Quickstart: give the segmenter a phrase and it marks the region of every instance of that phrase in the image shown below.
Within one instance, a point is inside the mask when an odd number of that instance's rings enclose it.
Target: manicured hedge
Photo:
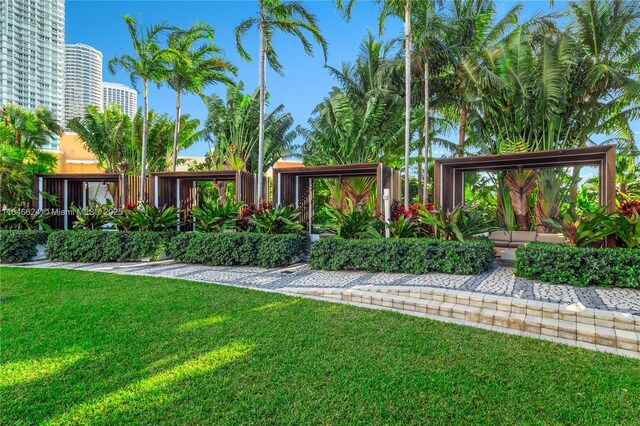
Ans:
[[[554,284],[570,284],[580,286],[596,285],[603,286],[635,288],[640,288],[640,249],[610,248],[579,248],[547,243],[529,243],[517,248],[515,265],[516,276],[550,282]]]
[[[40,231],[2,230],[0,232],[0,263],[17,263],[27,261],[37,254],[37,245],[46,243],[48,232]]]
[[[365,270],[379,272],[397,272],[419,274],[431,272],[440,272],[454,274],[478,274],[487,270],[493,261],[495,256],[492,242],[485,240],[480,240],[459,242],[420,238],[404,239],[372,239],[348,240],[337,238],[328,238],[320,240],[313,245],[309,259],[311,266],[318,269],[337,270]]]
[[[149,232],[137,231],[133,232],[68,230],[69,231],[58,231],[51,234],[47,241],[46,248],[47,259],[63,261],[88,262],[133,261],[143,258],[150,258],[155,261],[166,249],[170,240],[174,234],[169,232]]]
[[[307,253],[310,242],[308,236],[291,234],[277,235],[266,235],[248,232],[228,233],[213,233],[190,232],[177,235],[171,242],[168,253],[174,260],[189,263],[195,263],[218,266],[247,265],[255,265],[268,268],[283,266],[290,264],[300,259]]]

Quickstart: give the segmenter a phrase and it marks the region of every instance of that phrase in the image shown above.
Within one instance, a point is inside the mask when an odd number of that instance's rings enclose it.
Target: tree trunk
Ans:
[[[423,186],[423,182],[422,169],[423,171],[422,162],[423,150],[424,146],[419,146],[418,151],[417,178],[418,182],[418,203],[422,203]],[[422,137],[421,133],[419,136]]]
[[[574,165],[573,169],[572,178],[570,189],[570,206],[569,208],[571,213],[575,213],[576,211],[578,185],[580,178],[580,167],[575,167]]]
[[[177,165],[178,141],[180,129],[181,105],[180,100],[181,94],[181,90],[176,90],[176,116],[174,128],[174,133],[172,159],[172,171],[175,173]]]
[[[147,144],[148,122],[148,80],[143,78],[143,118],[142,141],[141,167],[140,180],[140,190],[139,199],[140,203],[144,203],[145,199],[145,186],[146,168]]]
[[[425,110],[424,125],[424,150],[425,154],[424,161],[424,171],[423,202],[428,204],[429,194],[428,186],[429,182],[428,167],[430,150],[429,125],[429,84],[429,62],[425,60],[424,69],[424,106]]]
[[[411,113],[411,42],[410,38],[411,30],[411,2],[408,0],[405,3],[405,87],[405,163],[404,204],[405,210],[409,210],[410,201],[409,197],[410,191],[410,180],[409,165],[410,149],[411,129],[410,125]]]
[[[263,198],[263,190],[264,146],[265,114],[265,59],[266,41],[264,8],[262,5],[261,10],[260,37],[259,84],[260,97],[259,116],[259,137],[258,154],[257,201],[258,205],[261,205]]]
[[[460,118],[459,141],[459,156],[464,156],[465,143],[466,129],[466,120],[467,112],[465,107],[462,107],[460,111]]]
[[[228,182],[226,181],[215,181],[214,185],[216,188],[218,192],[219,196],[218,201],[220,205],[222,205],[226,203],[227,197],[227,192]]]

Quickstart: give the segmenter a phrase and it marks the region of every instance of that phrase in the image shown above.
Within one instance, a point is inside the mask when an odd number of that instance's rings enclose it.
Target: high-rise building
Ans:
[[[63,117],[64,49],[65,0],[0,0],[0,106],[9,103],[29,109],[45,107],[51,110],[61,124]]]
[[[122,110],[122,112],[128,115],[132,118],[135,116],[137,109],[137,90],[122,84],[116,83],[103,82],[103,107],[105,108],[110,104],[116,104],[120,106]]]
[[[103,56],[101,52],[88,45],[80,44],[67,44],[65,47],[65,75],[64,98],[64,118],[63,123],[65,127],[70,119],[84,116],[85,108],[91,104],[102,110],[102,68]]]

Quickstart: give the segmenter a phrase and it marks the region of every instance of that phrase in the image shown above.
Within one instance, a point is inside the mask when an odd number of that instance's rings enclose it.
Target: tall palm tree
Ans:
[[[108,64],[109,71],[114,75],[117,69],[121,69],[129,73],[131,81],[134,87],[140,78],[143,84],[143,102],[142,147],[141,170],[140,174],[141,188],[145,188],[148,123],[148,82],[159,82],[165,79],[165,74],[167,59],[167,52],[160,47],[159,40],[160,36],[171,28],[167,23],[156,24],[146,28],[138,25],[133,17],[125,14],[124,18],[133,46],[134,56],[127,54],[111,59]],[[145,201],[144,191],[140,191],[140,203]]]
[[[281,2],[280,0],[258,0],[260,10],[258,16],[244,20],[235,28],[237,50],[244,59],[251,61],[251,57],[242,45],[242,38],[250,28],[257,25],[260,35],[259,64],[259,77],[260,103],[259,126],[258,161],[258,175],[257,202],[261,203],[263,199],[264,147],[265,125],[265,96],[266,92],[265,75],[265,64],[267,60],[273,70],[282,75],[282,66],[278,60],[273,44],[273,38],[276,31],[280,31],[294,35],[301,41],[305,52],[309,55],[313,55],[313,46],[304,33],[308,32],[321,47],[326,61],[327,53],[327,43],[319,29],[316,16],[308,11],[300,2],[294,1]]]
[[[409,174],[411,143],[411,135],[412,131],[411,124],[411,44],[412,4],[423,4],[431,0],[375,0],[381,7],[381,12],[379,18],[379,29],[381,34],[384,28],[384,23],[389,16],[396,16],[403,20],[404,24],[404,46],[405,76],[404,80],[405,86],[405,129],[404,144],[405,148],[404,157],[404,207],[409,210],[410,200],[410,183]],[[337,8],[342,11],[345,18],[349,19],[355,0],[336,0]]]
[[[169,38],[170,69],[167,75],[167,83],[176,93],[176,116],[173,141],[172,170],[176,171],[178,148],[178,140],[180,131],[181,97],[182,93],[192,93],[202,96],[202,91],[206,86],[220,82],[231,83],[229,73],[235,75],[237,70],[233,65],[224,59],[221,49],[214,44],[214,30],[205,23],[196,22],[192,27],[184,31],[179,29],[174,30]]]
[[[430,100],[431,90],[430,83],[432,71],[435,67],[436,71],[453,62],[452,51],[448,46],[446,26],[443,18],[437,13],[443,2],[438,1],[428,2],[422,2],[417,5],[415,16],[417,30],[413,34],[415,47],[414,54],[415,60],[414,65],[423,76],[423,92],[424,124],[422,132],[424,139],[424,145],[421,149],[424,153],[424,183],[419,182],[419,188],[422,184],[422,199],[427,203],[429,198],[428,184],[429,178],[428,167],[431,150],[429,113],[430,115]]]

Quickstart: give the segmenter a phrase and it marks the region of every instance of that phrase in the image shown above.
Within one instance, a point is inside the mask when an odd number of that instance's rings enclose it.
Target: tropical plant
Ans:
[[[277,30],[294,35],[301,41],[305,52],[310,55],[313,53],[313,45],[307,38],[305,32],[309,33],[316,42],[321,46],[326,62],[327,52],[327,44],[320,32],[315,15],[311,13],[300,3],[296,1],[283,2],[279,0],[258,0],[260,11],[257,17],[247,19],[241,22],[235,30],[237,50],[244,59],[251,61],[251,57],[242,45],[242,38],[252,26],[258,27],[260,35],[259,64],[259,88],[260,94],[258,156],[258,166],[257,199],[260,204],[263,200],[264,147],[265,129],[265,102],[266,98],[265,65],[267,60],[273,70],[282,75],[282,66],[279,61],[273,43],[273,38]]]
[[[125,208],[113,214],[112,213],[111,221],[118,230],[125,231],[133,231],[138,230],[139,217],[139,213],[137,211],[137,205],[126,205]]]
[[[217,169],[245,170],[258,174],[260,115],[259,90],[251,94],[243,93],[244,84],[241,82],[236,85],[227,85],[227,92],[225,100],[213,94],[206,99],[208,114],[205,127],[209,141],[214,143],[214,147],[209,154],[209,160],[215,160],[208,166]],[[264,134],[263,167],[269,169],[281,158],[292,155],[295,151],[293,144],[297,131],[290,129],[293,125],[293,118],[291,114],[285,111],[284,105],[280,104],[265,115],[264,122]]]
[[[411,95],[411,54],[412,50],[411,46],[412,4],[412,0],[376,0],[381,7],[381,11],[379,17],[379,31],[382,33],[386,19],[390,16],[396,16],[403,20],[404,24],[404,72],[405,70],[404,82],[405,86],[404,91],[405,110],[404,111],[404,173],[405,177],[404,184],[404,205],[407,210],[410,204],[409,188],[411,139],[412,132]],[[351,16],[351,10],[356,0],[348,0],[346,3],[341,0],[336,1],[338,9],[342,10],[344,15],[348,20]]]
[[[70,206],[70,210],[74,213],[75,218],[72,225],[73,229],[84,230],[99,230],[104,226],[111,222],[111,214],[114,207],[112,202],[108,200],[103,204],[95,200],[90,200],[85,207],[81,208],[73,204]]]
[[[416,222],[416,221],[409,217],[402,215],[396,219],[389,222],[386,225],[392,237],[397,238],[412,238],[417,237],[420,233],[420,228]]]
[[[480,235],[498,229],[495,224],[470,211],[466,210],[464,206],[460,205],[450,212],[443,210],[440,206],[436,204],[434,210],[422,210],[421,220],[424,224],[432,226],[434,231],[435,237],[446,240],[454,240],[463,241],[467,239],[472,239]]]
[[[87,150],[94,154],[98,162],[98,167],[103,168],[107,173],[121,172],[124,164],[125,169],[133,167],[136,158],[132,155],[131,122],[129,116],[123,113],[119,105],[112,104],[104,107],[104,111],[93,105],[86,106],[84,118],[73,118],[67,123],[67,127],[78,135],[83,142]]]
[[[347,207],[346,211],[328,206],[323,207],[324,214],[327,218],[325,223],[323,223],[323,227],[332,232],[337,236],[346,239],[375,238],[380,238],[381,236],[378,230],[383,226],[383,223],[374,217],[371,211],[364,206],[354,206],[350,200],[347,200]]]
[[[172,160],[172,155],[174,123],[167,114],[159,114],[151,109],[148,113],[147,148],[147,171],[153,172],[169,170]],[[204,138],[205,132],[200,126],[200,121],[187,114],[183,114],[180,118],[179,134],[178,141],[178,150],[180,150],[188,148],[200,140]],[[143,116],[139,110],[132,122],[132,132],[131,137],[136,157],[140,155],[142,143]],[[140,163],[139,161],[127,170],[138,172],[140,171]]]
[[[206,232],[221,232],[225,230],[232,230],[236,229],[236,224],[238,219],[238,215],[243,205],[242,203],[235,203],[228,199],[223,205],[216,200],[208,198],[199,206],[194,207],[191,211],[191,215],[193,216],[196,230]]]
[[[412,35],[414,50],[412,67],[422,76],[423,86],[423,110],[424,124],[420,131],[425,142],[419,150],[424,152],[424,170],[418,164],[419,178],[424,173],[424,181],[419,184],[423,202],[429,202],[429,160],[431,156],[431,147],[432,141],[430,137],[432,125],[430,124],[431,102],[431,76],[433,72],[436,76],[445,70],[449,64],[454,62],[453,52],[448,43],[446,22],[438,12],[442,6],[441,1],[419,1],[413,5],[415,23],[412,27],[416,29]]]
[[[54,116],[50,109],[38,107],[33,110],[29,110],[16,105],[6,104],[0,108],[0,143],[13,146],[19,149],[23,149],[27,151],[31,151],[43,148],[55,137],[62,131],[60,124],[56,121]]]
[[[50,231],[52,230],[51,226],[46,223],[46,220],[53,216],[51,213],[41,213],[28,211],[23,212],[19,209],[7,209],[0,211],[0,229],[13,230],[39,230]]]
[[[579,217],[576,215],[568,212],[561,218],[542,218],[542,222],[550,228],[560,232],[564,235],[570,246],[583,247],[592,245],[615,233],[616,229],[612,223],[613,216],[606,213],[607,206],[603,206],[593,212],[588,212]]]
[[[308,122],[309,129],[299,129],[305,140],[301,149],[304,162],[309,165],[326,164],[353,164],[393,160],[398,158],[397,149],[402,146],[403,122],[403,112],[399,97],[370,94],[366,99],[366,105],[362,108],[362,99],[355,100],[342,89],[334,88],[328,98],[317,106]]]
[[[172,170],[176,172],[178,147],[181,119],[181,94],[186,93],[191,93],[203,96],[202,91],[206,86],[221,82],[229,84],[231,80],[228,74],[236,75],[236,68],[224,59],[221,49],[214,44],[214,30],[206,24],[201,22],[197,22],[188,30],[175,29],[169,37],[168,46],[170,65],[167,75],[167,83],[176,93],[176,118],[174,122],[174,132],[172,154]]]
[[[639,211],[634,209],[629,216],[616,212],[609,216],[610,222],[606,222],[609,224],[610,228],[619,240],[630,249],[636,249],[640,248],[640,215]]]
[[[631,217],[634,212],[640,213],[640,201],[636,200],[626,200],[618,204],[618,212],[623,215],[627,217]]]
[[[494,0],[452,0],[450,16],[447,22],[448,32],[448,44],[453,50],[453,71],[448,90],[452,95],[450,101],[452,110],[457,109],[459,113],[459,125],[458,154],[463,156],[466,148],[468,114],[472,108],[472,102],[482,93],[476,86],[476,76],[469,73],[469,69],[476,69],[478,61],[483,57],[483,53],[492,49],[502,41],[517,21],[518,14],[522,8],[522,3],[517,3],[513,6],[501,17],[496,19],[497,10]]]
[[[237,228],[243,231],[255,231],[255,225],[251,222],[251,218],[255,215],[259,215],[265,210],[270,210],[274,208],[271,203],[264,202],[259,205],[246,205],[241,208],[239,212],[239,216],[238,220],[236,224]]]
[[[132,217],[131,222],[133,223],[132,228],[133,229],[141,231],[168,231],[174,229],[181,224],[178,217],[179,213],[177,208],[173,206],[156,207],[147,203],[139,203],[138,206],[129,213]]]
[[[29,204],[33,197],[33,176],[37,173],[50,173],[54,171],[58,162],[57,157],[49,153],[40,150],[61,130],[50,111],[40,108],[30,111],[14,105],[6,105],[0,109],[0,207],[7,206],[12,207],[25,206]]]
[[[141,143],[141,156],[140,185],[144,187],[147,168],[146,162],[147,158],[148,118],[149,109],[148,104],[148,82],[159,82],[166,78],[165,74],[167,59],[167,52],[160,47],[158,38],[171,28],[165,23],[153,25],[147,28],[138,25],[133,17],[125,14],[124,19],[133,45],[134,57],[127,54],[111,59],[108,64],[109,71],[114,75],[117,69],[121,69],[129,73],[132,84],[135,86],[139,78],[143,82],[143,109]],[[140,190],[140,203],[144,202],[145,192]]]
[[[303,226],[299,222],[301,211],[289,205],[281,205],[271,209],[264,209],[256,213],[249,219],[250,223],[254,226],[257,232],[271,235],[280,234],[297,233],[303,230]]]

